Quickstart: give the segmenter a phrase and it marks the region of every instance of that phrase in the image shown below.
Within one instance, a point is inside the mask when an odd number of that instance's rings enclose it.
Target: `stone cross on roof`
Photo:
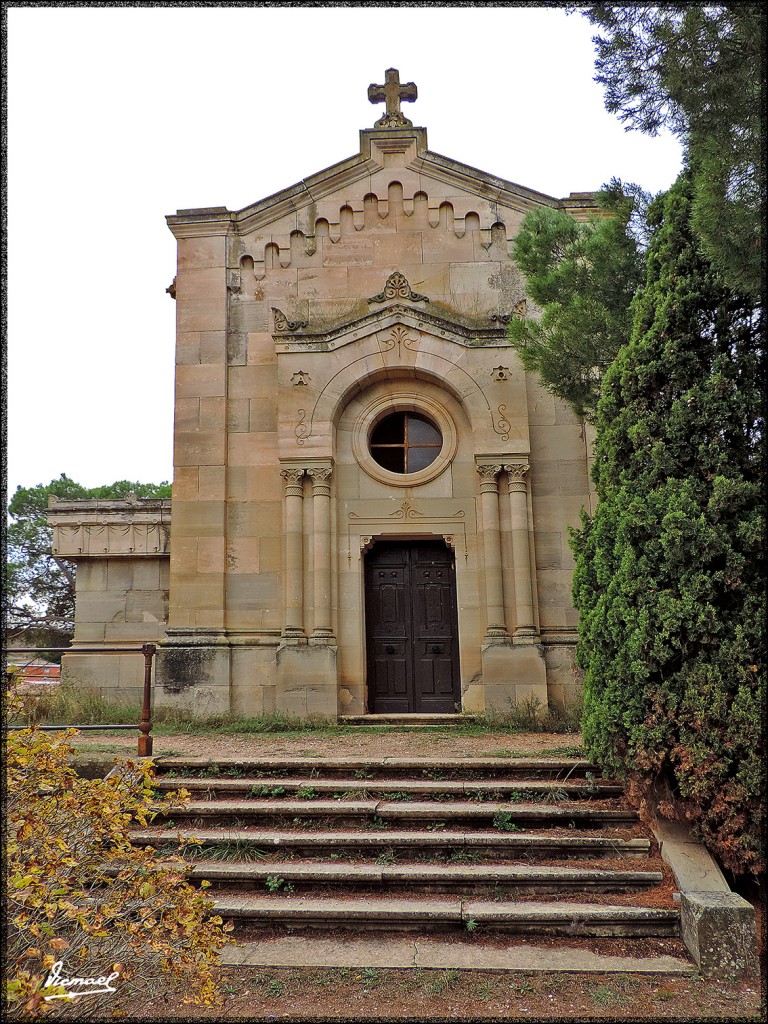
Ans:
[[[399,70],[392,68],[385,71],[385,85],[371,84],[368,89],[368,98],[371,103],[386,102],[386,113],[376,122],[375,127],[412,127],[412,122],[405,117],[400,108],[401,101],[414,102],[417,98],[417,86],[411,82],[400,85]]]

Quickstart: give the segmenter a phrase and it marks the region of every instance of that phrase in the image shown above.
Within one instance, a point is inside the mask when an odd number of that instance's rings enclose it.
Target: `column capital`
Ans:
[[[306,472],[307,476],[311,479],[313,487],[313,494],[330,495],[330,480],[333,470],[331,466],[318,466],[307,468]]]
[[[498,492],[498,483],[497,478],[502,469],[502,464],[490,464],[482,463],[476,465],[476,470],[480,476],[481,480],[481,492],[486,491]]]
[[[303,497],[303,490],[302,481],[305,471],[303,468],[284,468],[280,470],[280,475],[283,479],[285,483],[285,491],[286,495]]]
[[[510,492],[517,491],[525,491],[527,487],[527,482],[525,478],[529,470],[529,464],[506,464],[503,466],[508,478],[508,488]]]

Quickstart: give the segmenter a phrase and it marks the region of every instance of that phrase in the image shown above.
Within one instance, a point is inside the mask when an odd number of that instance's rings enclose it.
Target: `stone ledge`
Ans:
[[[635,973],[639,974],[686,975],[693,973],[692,965],[674,957],[624,957],[577,949],[553,950],[550,946],[538,947],[529,944],[507,945],[502,949],[472,940],[471,944],[420,938],[411,941],[378,937],[374,939],[343,939],[300,936],[265,940],[226,946],[222,953],[222,965],[229,966],[356,968],[373,967],[389,969],[416,968],[476,970],[489,971]]]
[[[735,892],[685,891],[681,893],[681,927],[683,940],[704,976],[737,977],[756,973],[758,968],[755,915],[753,906]]]
[[[657,820],[652,827],[662,858],[672,869],[680,894],[681,918],[681,937],[702,973],[709,976],[737,977],[754,973],[758,967],[755,913],[750,903],[731,891],[718,865],[704,846],[692,837],[687,826],[682,823]]]

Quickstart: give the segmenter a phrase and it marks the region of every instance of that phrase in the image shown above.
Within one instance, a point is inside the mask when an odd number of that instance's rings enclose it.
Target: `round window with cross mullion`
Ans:
[[[371,434],[370,441],[371,456],[377,464],[388,471],[400,474],[409,474],[416,473],[432,464],[441,452],[443,445],[443,437],[437,426],[425,416],[414,412],[399,412],[387,416],[376,425]]]

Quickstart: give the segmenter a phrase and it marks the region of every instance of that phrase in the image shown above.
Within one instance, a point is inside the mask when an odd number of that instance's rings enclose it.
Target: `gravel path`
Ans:
[[[564,755],[581,746],[581,735],[577,733],[489,733],[477,736],[455,734],[448,731],[414,730],[376,733],[347,733],[339,735],[315,732],[284,734],[190,734],[154,735],[153,756],[208,756],[212,758],[230,756],[336,756],[385,757],[390,756],[447,757]],[[137,748],[135,734],[86,732],[75,737],[75,745],[80,753],[135,755]]]

